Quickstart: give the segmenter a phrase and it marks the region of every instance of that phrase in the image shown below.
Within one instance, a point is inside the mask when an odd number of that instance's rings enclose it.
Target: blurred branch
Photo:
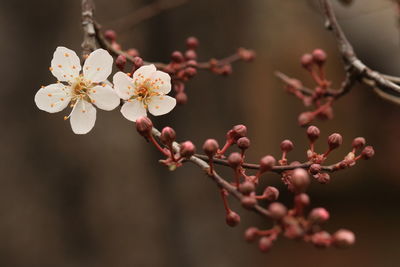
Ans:
[[[127,30],[144,21],[153,17],[154,17],[163,12],[177,7],[184,4],[189,0],[159,0],[140,8],[128,15],[121,17],[114,21],[110,22],[107,26],[113,28],[118,28],[120,32]]]
[[[82,0],[82,25],[84,34],[83,37],[83,41],[81,45],[82,47],[82,55],[84,56],[90,54],[96,47],[96,33],[94,25],[93,15],[94,11],[94,4],[93,0]]]
[[[339,50],[346,66],[346,70],[349,79],[356,80],[356,79],[374,89],[374,91],[379,96],[393,103],[400,104],[400,86],[396,84],[400,79],[399,77],[394,77],[385,75],[373,70],[364,64],[356,55],[354,50],[337,21],[336,17],[331,4],[330,0],[320,0],[321,5],[326,19],[326,27],[333,32],[338,45]],[[349,81],[347,85],[351,85],[354,81]],[[346,86],[348,92],[350,90],[350,86]]]

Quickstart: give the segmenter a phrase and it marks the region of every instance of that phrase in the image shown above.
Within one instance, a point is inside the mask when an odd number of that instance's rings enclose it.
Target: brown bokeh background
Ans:
[[[2,0],[0,8],[0,50],[2,55],[0,101],[1,135],[0,218],[0,266],[8,267],[153,266],[217,266],[397,266],[400,250],[399,210],[400,192],[399,162],[400,144],[400,108],[377,98],[369,88],[358,86],[336,104],[334,121],[316,123],[322,129],[323,139],[336,130],[344,135],[344,146],[332,155],[332,161],[339,159],[346,153],[354,136],[363,136],[376,148],[376,157],[351,169],[335,174],[330,185],[312,184],[310,191],[313,207],[323,206],[331,210],[331,219],[326,227],[330,232],[342,227],[352,229],[357,235],[357,244],[349,250],[319,250],[307,244],[280,238],[269,255],[261,254],[254,245],[243,242],[243,232],[248,226],[269,227],[270,223],[256,215],[244,210],[232,199],[232,207],[242,215],[242,225],[232,229],[225,225],[222,204],[215,186],[194,166],[188,165],[172,173],[157,163],[160,155],[135,132],[134,126],[122,117],[118,110],[111,112],[99,111],[96,125],[92,132],[83,136],[73,135],[68,122],[63,121],[64,114],[49,114],[38,110],[32,99],[41,85],[53,83],[54,79],[47,69],[55,48],[61,44],[79,52],[82,34],[80,24],[80,1],[62,0],[10,1]],[[212,0],[190,0],[187,4],[120,32],[119,39],[123,47],[137,47],[145,59],[166,61],[173,50],[183,49],[185,37],[193,35],[200,39],[199,57],[205,60],[230,54],[239,46],[256,49],[258,56],[256,62],[235,64],[233,75],[225,79],[203,71],[186,85],[190,103],[154,120],[158,127],[169,125],[177,129],[179,140],[192,140],[199,147],[206,138],[215,137],[222,143],[226,131],[234,124],[245,123],[248,127],[252,145],[247,158],[253,162],[268,153],[279,156],[279,141],[290,137],[297,147],[289,159],[305,159],[306,138],[303,129],[297,126],[296,117],[304,108],[299,101],[283,92],[281,83],[272,75],[276,69],[311,83],[310,79],[298,64],[299,56],[318,47],[329,52],[328,75],[337,87],[344,75],[333,37],[324,29],[322,18],[313,1],[300,0]],[[371,67],[387,73],[400,75],[400,37],[395,5],[390,0],[356,0],[349,8],[335,4],[339,19],[360,57]],[[96,0],[96,17],[105,27],[150,1],[118,0]],[[271,174],[264,179],[282,189],[282,201],[290,205],[291,197],[280,183],[278,176]],[[325,141],[321,140],[318,148],[325,149]],[[230,171],[221,171],[229,177]]]

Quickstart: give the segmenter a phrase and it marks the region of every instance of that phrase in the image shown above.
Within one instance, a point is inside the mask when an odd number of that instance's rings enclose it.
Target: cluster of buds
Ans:
[[[229,207],[228,198],[232,194],[241,201],[243,208],[251,210],[264,209],[264,213],[275,223],[271,229],[263,230],[253,227],[248,228],[245,234],[245,239],[250,242],[258,239],[259,249],[264,252],[268,251],[280,235],[290,239],[302,240],[323,248],[331,246],[342,248],[352,245],[355,241],[354,233],[341,229],[332,235],[320,228],[330,217],[329,212],[323,208],[315,208],[307,213],[307,209],[310,204],[310,197],[305,193],[311,181],[310,176],[320,183],[325,185],[330,179],[328,172],[333,172],[354,166],[357,160],[371,158],[374,154],[373,148],[366,145],[365,139],[361,137],[355,138],[352,143],[352,150],[340,161],[331,165],[323,165],[332,151],[340,146],[343,142],[342,136],[337,133],[329,135],[327,143],[329,148],[323,153],[317,153],[314,148],[315,142],[320,138],[320,130],[314,126],[310,126],[306,132],[309,142],[309,147],[306,152],[307,161],[301,163],[297,161],[288,162],[287,154],[295,148],[291,140],[283,140],[280,145],[282,154],[279,160],[270,155],[263,156],[257,164],[245,163],[245,155],[250,146],[250,141],[247,135],[247,127],[243,125],[236,125],[226,133],[225,144],[221,147],[216,139],[207,139],[202,146],[205,155],[195,154],[195,147],[191,141],[184,142],[179,145],[175,143],[176,133],[172,128],[166,127],[162,130],[158,141],[153,137],[151,121],[145,117],[136,120],[136,126],[139,133],[154,144],[166,158],[160,161],[172,170],[183,165],[186,161],[195,159],[207,161],[209,167],[207,171],[210,178],[218,175],[215,170],[215,164],[230,167],[233,171],[233,179],[224,186],[220,184],[219,187],[225,211],[225,220],[228,226],[234,227],[240,223],[240,215]],[[292,210],[279,202],[279,190],[271,185],[260,189],[262,176],[269,172],[279,173],[286,188],[294,194],[294,202]],[[262,208],[258,203],[260,201],[269,203],[266,209]],[[230,148],[237,150],[225,155]]]
[[[199,45],[199,40],[195,37],[190,37],[186,39],[186,49],[182,52],[177,50],[171,53],[170,62],[166,63],[156,63],[146,62],[141,58],[137,49],[133,48],[124,51],[121,46],[117,41],[117,33],[111,29],[104,32],[104,37],[108,43],[108,48],[118,55],[115,61],[116,67],[120,70],[129,74],[131,74],[144,64],[154,64],[158,69],[167,73],[171,76],[171,80],[175,95],[178,104],[186,104],[188,99],[185,89],[185,83],[187,82],[197,75],[198,69],[203,69],[208,70],[215,74],[225,76],[232,74],[232,63],[239,60],[248,62],[252,61],[255,57],[254,51],[243,48],[239,48],[235,54],[222,59],[211,58],[208,62],[198,62],[197,49]],[[132,66],[128,68],[127,64],[128,60]]]
[[[324,69],[327,58],[326,52],[321,49],[316,49],[311,53],[307,53],[302,56],[300,61],[303,68],[306,69],[316,84],[313,90],[305,87],[301,81],[293,78],[290,78],[281,73],[277,72],[276,75],[285,82],[285,89],[290,93],[294,95],[301,100],[306,107],[313,107],[313,111],[307,111],[300,114],[298,118],[298,122],[301,126],[305,126],[311,123],[316,118],[323,120],[334,118],[332,106],[334,101],[339,94],[339,90],[334,91],[330,88],[331,82],[326,78]]]

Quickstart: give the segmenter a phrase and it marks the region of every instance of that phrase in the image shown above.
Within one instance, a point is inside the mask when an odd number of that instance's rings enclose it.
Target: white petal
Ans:
[[[84,64],[83,71],[84,77],[88,80],[99,83],[106,80],[111,73],[112,70],[113,60],[112,56],[104,49],[97,49],[90,54],[86,60]]]
[[[93,105],[83,100],[79,100],[72,112],[70,118],[70,122],[72,129],[75,134],[85,134],[89,132],[94,126],[96,118],[96,110],[93,106]]]
[[[156,72],[152,74],[151,78],[154,83],[154,91],[159,92],[164,94],[168,94],[171,90],[171,79],[170,75],[164,72],[160,71],[156,71]]]
[[[55,83],[57,84],[52,84],[42,88],[37,92],[34,99],[36,104],[39,109],[47,112],[52,113],[58,112],[66,108],[70,101],[71,89],[69,86],[66,86],[61,83]]]
[[[156,71],[156,67],[152,64],[150,65],[146,65],[141,67],[135,71],[132,77],[134,81],[136,81],[140,83],[144,80],[148,78],[151,78],[152,76]]]
[[[119,97],[125,100],[129,99],[133,94],[134,96],[135,89],[134,82],[133,84],[133,79],[129,77],[126,73],[121,72],[117,72],[113,77],[113,81],[114,87]]]
[[[143,117],[147,115],[146,109],[145,108],[142,102],[136,100],[132,100],[127,102],[122,106],[121,111],[121,112],[125,118],[131,121],[136,121],[139,117]]]
[[[64,47],[57,47],[54,53],[53,58],[51,62],[51,67],[50,69],[53,75],[60,81],[68,81],[78,76],[81,69],[80,60],[76,53],[74,51]]]
[[[156,116],[163,115],[171,111],[176,105],[176,99],[172,97],[168,96],[153,96],[150,100],[148,104],[148,108],[150,113]]]
[[[89,96],[92,101],[92,103],[96,105],[98,108],[109,111],[112,110],[117,107],[120,103],[120,98],[117,94],[113,88],[108,85],[104,84],[104,86],[99,85],[94,87],[90,89]]]

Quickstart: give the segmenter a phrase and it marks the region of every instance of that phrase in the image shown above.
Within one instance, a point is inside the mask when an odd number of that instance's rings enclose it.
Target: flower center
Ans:
[[[145,106],[151,101],[151,97],[160,95],[160,93],[156,92],[155,89],[157,89],[154,85],[154,81],[153,83],[150,79],[146,79],[143,83],[139,84],[136,84],[135,89],[135,94],[130,98],[133,99],[137,99],[138,101],[142,101]]]
[[[87,100],[85,101],[90,102],[90,99],[88,94],[93,86],[92,82],[91,82],[87,80],[81,75],[79,75],[70,85],[72,89],[72,101],[74,102],[80,99]]]

